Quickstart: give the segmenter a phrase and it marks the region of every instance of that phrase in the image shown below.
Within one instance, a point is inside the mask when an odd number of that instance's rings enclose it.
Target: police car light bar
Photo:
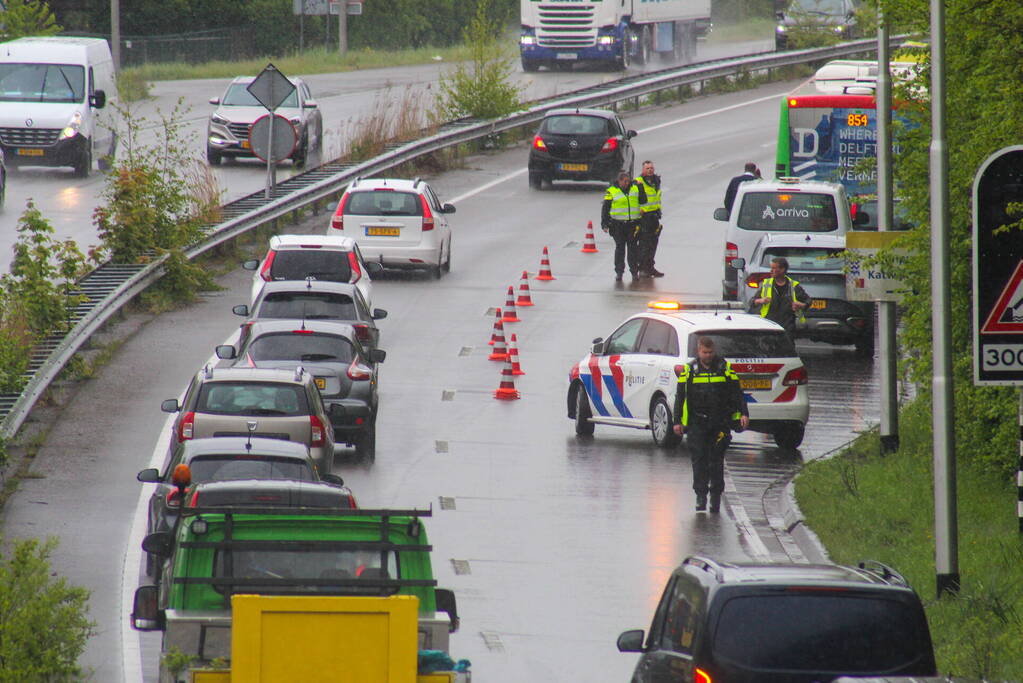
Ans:
[[[656,301],[651,301],[647,304],[647,308],[654,311],[670,312],[688,310],[696,311],[703,310],[744,310],[745,306],[741,302],[735,301],[719,301],[697,302],[689,302],[685,303],[677,301],[667,300],[658,300]]]

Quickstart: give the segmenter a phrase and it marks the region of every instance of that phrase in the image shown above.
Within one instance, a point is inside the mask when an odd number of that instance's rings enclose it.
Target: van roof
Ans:
[[[0,44],[0,62],[18,62],[23,61],[54,64],[69,63],[85,63],[89,57],[95,62],[112,61],[106,39],[98,38],[50,36],[46,37],[25,37]]]

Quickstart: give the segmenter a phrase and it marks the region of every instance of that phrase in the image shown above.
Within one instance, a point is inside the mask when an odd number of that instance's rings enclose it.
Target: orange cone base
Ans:
[[[511,373],[514,375],[523,375],[526,373],[520,369],[516,369]]]
[[[541,273],[535,277],[536,280],[547,281],[557,279],[553,275]]]
[[[581,250],[581,252],[586,253],[597,253],[600,251],[595,247],[584,246]]]
[[[521,319],[517,317],[514,312],[509,316],[507,315],[501,319],[503,323],[517,322],[521,322]]]
[[[504,361],[508,359],[508,354],[499,352],[495,350],[495,351],[488,356],[488,360],[500,361]]]
[[[530,300],[520,296],[516,302],[516,307],[533,306],[535,303]]]
[[[495,391],[494,396],[496,399],[503,400],[516,400],[521,398],[519,392],[513,388],[506,388],[502,387]]]

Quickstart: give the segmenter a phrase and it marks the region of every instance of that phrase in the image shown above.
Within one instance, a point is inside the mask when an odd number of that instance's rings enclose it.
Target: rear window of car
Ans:
[[[782,257],[787,259],[790,271],[834,271],[842,269],[844,265],[843,249],[791,247],[773,247],[764,251],[761,261],[761,266],[769,268],[772,259]]]
[[[224,415],[263,416],[297,416],[310,414],[304,387],[292,384],[273,383],[210,382],[201,387],[194,410],[204,413]]]
[[[254,313],[257,318],[320,319],[353,320],[357,318],[357,311],[355,303],[351,297],[343,294],[324,292],[280,292],[268,294]]]
[[[275,253],[270,272],[273,280],[304,280],[309,277],[319,280],[338,282],[349,282],[351,275],[348,252],[332,249],[285,249]]]
[[[554,116],[546,118],[543,123],[542,132],[551,134],[574,135],[609,135],[609,121],[600,117],[581,115],[565,115],[563,116]]]
[[[297,361],[312,362],[321,361],[349,363],[354,359],[354,348],[349,340],[336,335],[285,332],[263,335],[251,340],[242,355],[253,361]]]
[[[716,660],[744,668],[765,671],[807,671],[827,673],[866,674],[896,671],[929,656],[929,641],[920,615],[909,605],[900,601],[854,594],[801,592],[797,594],[738,597],[726,601],[714,631],[713,649]]]
[[[190,467],[193,483],[198,483],[233,480],[258,479],[315,481],[310,464],[290,458],[240,456],[231,454],[199,456],[191,460]]]
[[[743,196],[737,223],[739,228],[750,230],[778,232],[792,231],[797,232],[830,232],[838,229],[838,219],[834,197],[828,194],[796,192],[751,192]]]
[[[357,191],[350,193],[344,207],[344,215],[395,216],[413,217],[422,215],[422,203],[419,194],[389,190]]]
[[[359,550],[330,550],[316,551],[302,548],[293,551],[268,549],[252,550],[217,551],[214,556],[213,574],[217,577],[227,576],[224,552],[232,552],[233,578],[285,578],[297,581],[304,579],[334,579],[350,581],[400,578],[400,569],[395,552],[386,551],[382,562],[381,551]],[[319,586],[317,590],[330,593],[384,595],[394,593],[398,589],[391,587],[359,587],[333,588],[329,586]],[[261,593],[276,592],[309,592],[309,588],[300,585],[288,586],[277,586],[264,590],[248,585],[245,590],[257,590]]]
[[[696,358],[698,338],[708,337],[713,341],[717,355],[727,358],[768,358],[795,357],[796,353],[793,342],[783,330],[727,330],[723,331],[709,331],[690,335],[688,342],[688,355]]]

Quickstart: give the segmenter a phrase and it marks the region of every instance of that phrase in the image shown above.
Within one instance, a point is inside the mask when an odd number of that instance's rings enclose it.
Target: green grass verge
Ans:
[[[796,481],[796,497],[809,526],[818,534],[835,563],[852,564],[864,559],[880,560],[902,572],[924,600],[935,646],[939,673],[993,680],[1023,680],[1023,540],[1017,530],[1015,484],[960,464],[957,479],[959,562],[962,585],[959,597],[936,600],[932,449],[929,411],[916,403],[903,412],[900,428],[902,446],[898,454],[882,457],[877,433],[863,435],[844,453],[829,460],[810,462]]]

